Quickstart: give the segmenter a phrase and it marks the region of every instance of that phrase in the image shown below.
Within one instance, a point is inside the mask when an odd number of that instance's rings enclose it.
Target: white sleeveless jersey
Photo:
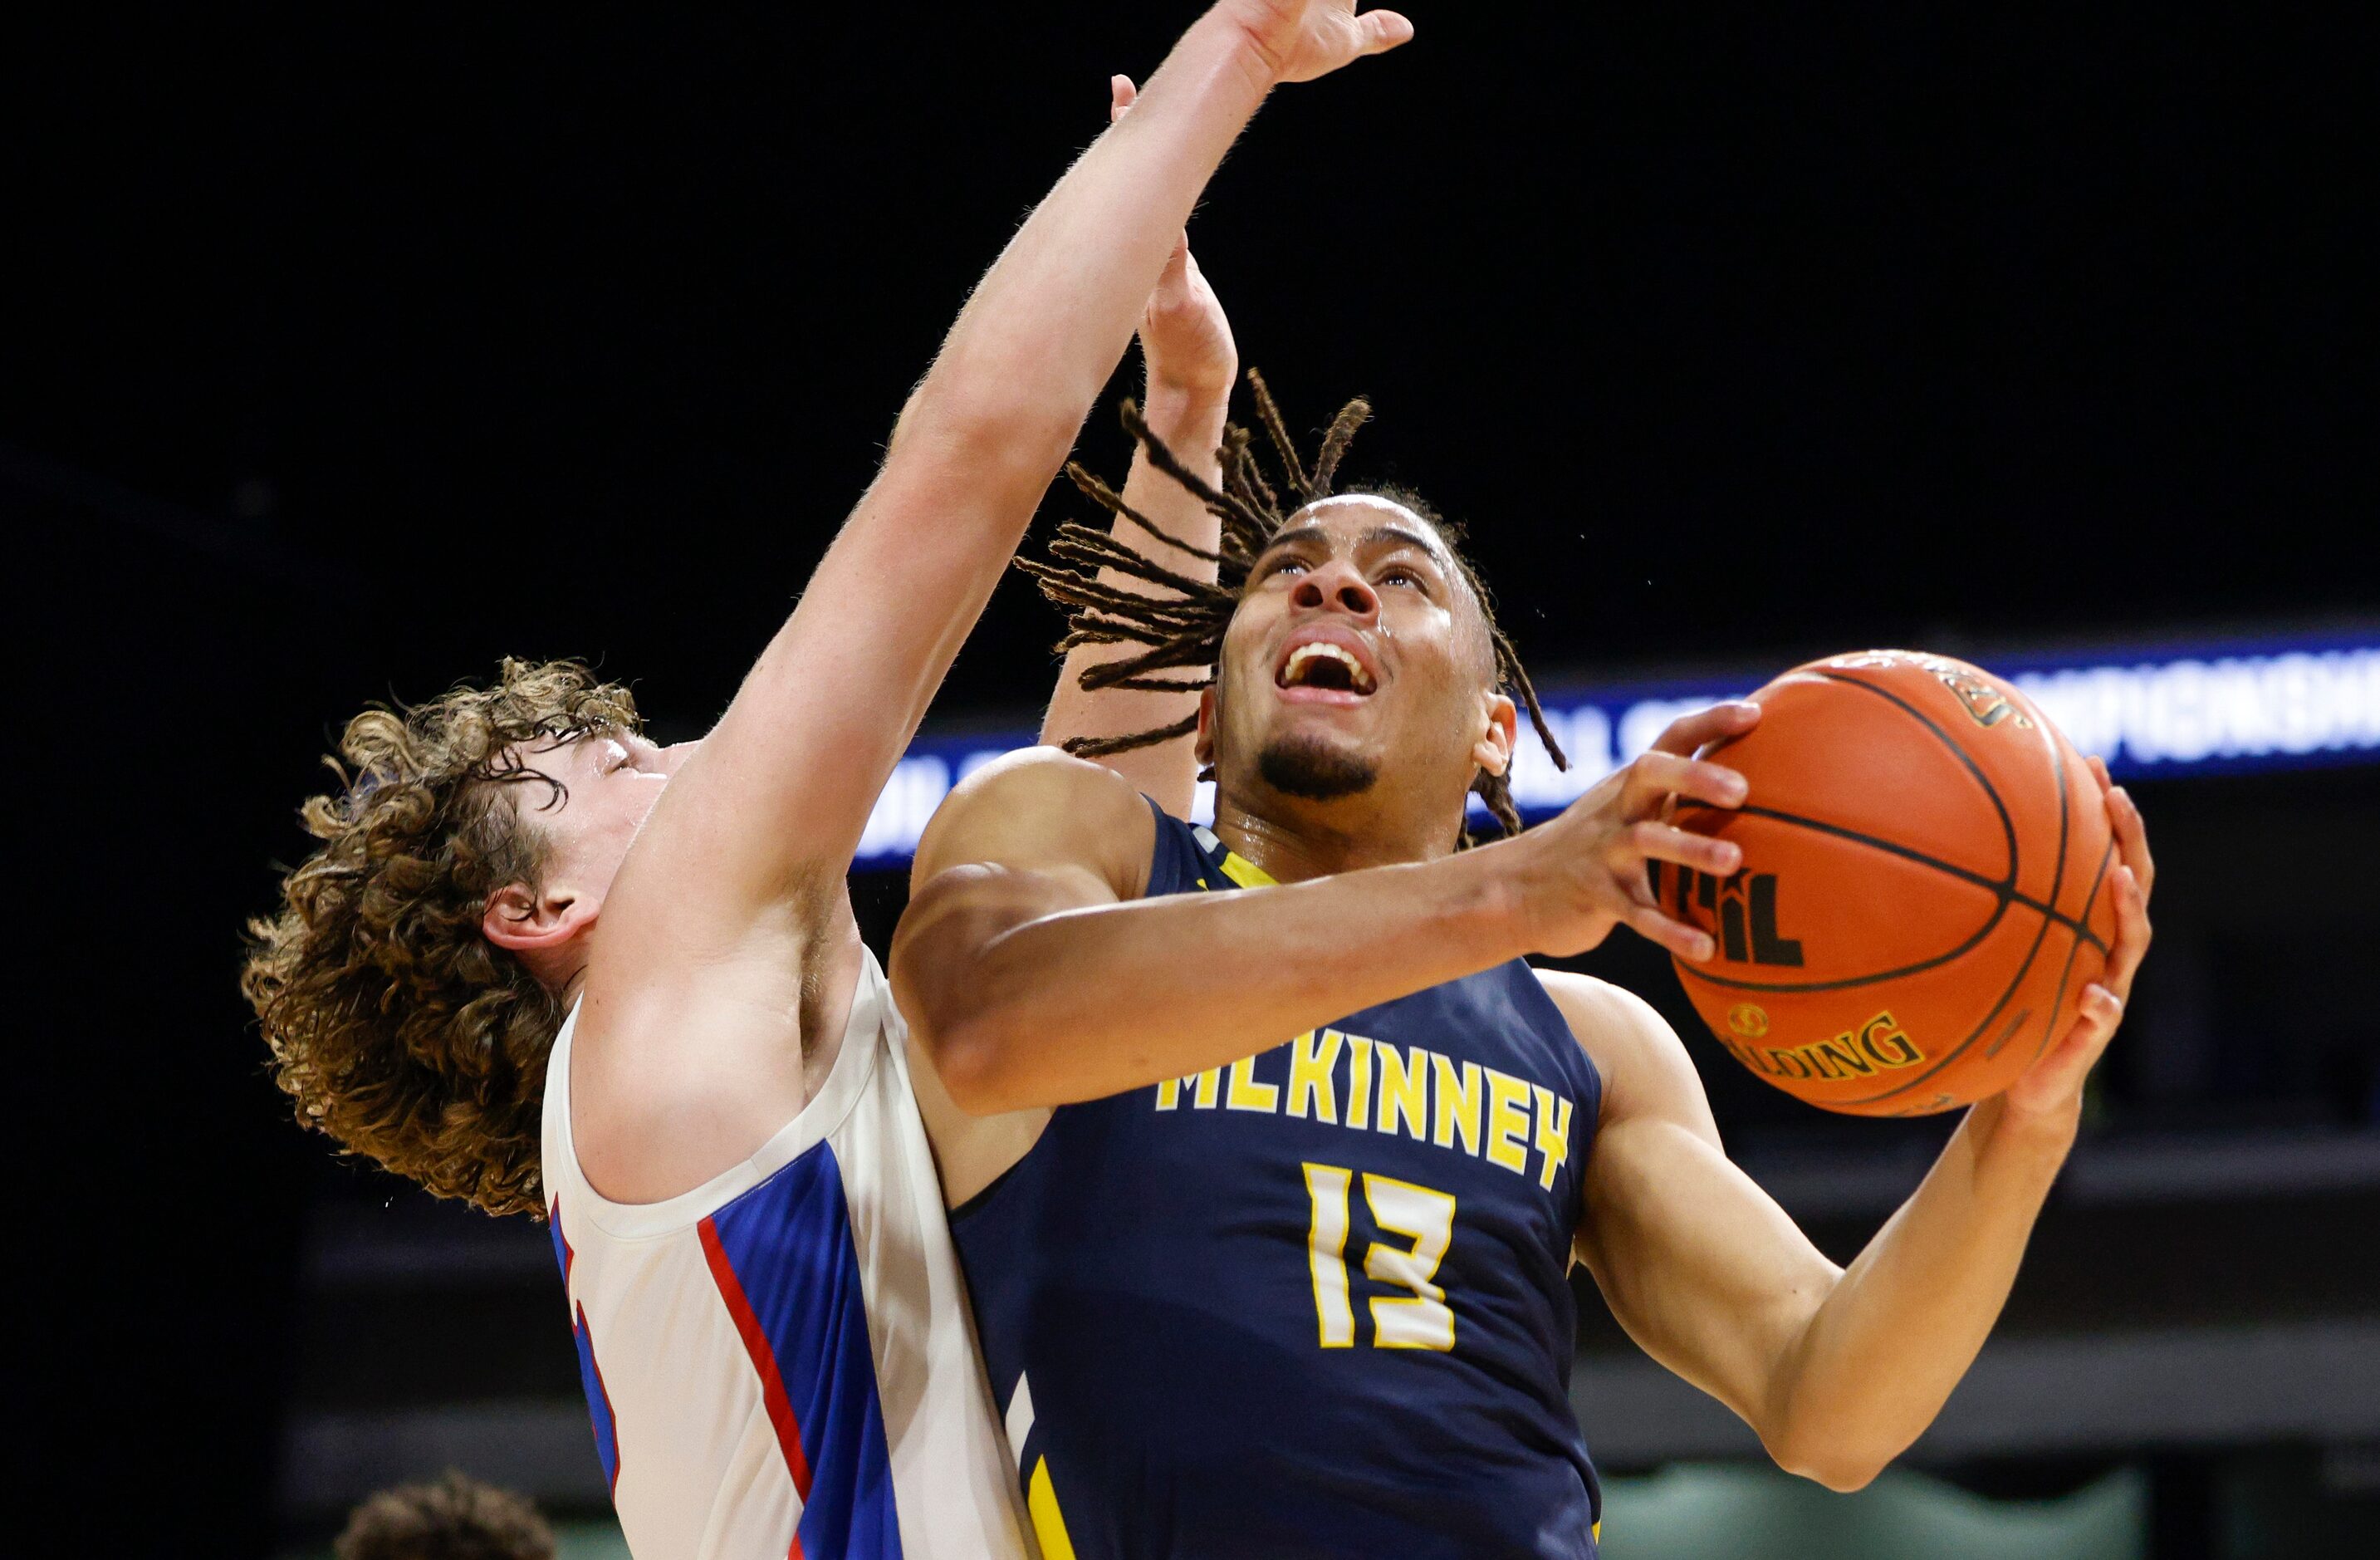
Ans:
[[[599,1455],[624,1532],[638,1560],[747,1560],[759,1556],[1012,1560],[1030,1554],[1002,1430],[994,1419],[933,1164],[903,1057],[904,1030],[876,958],[866,954],[839,1054],[819,1093],[754,1156],[696,1190],[657,1204],[606,1201],[583,1178],[573,1143],[568,1084],[576,1008],[556,1040],[549,1066],[542,1130],[544,1188]]]

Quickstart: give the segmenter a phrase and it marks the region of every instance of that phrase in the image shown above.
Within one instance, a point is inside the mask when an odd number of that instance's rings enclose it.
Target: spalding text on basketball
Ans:
[[[1742,1064],[1766,1076],[1803,1079],[1826,1079],[1874,1076],[1877,1071],[1908,1067],[1925,1060],[1925,1054],[1905,1032],[1888,1010],[1830,1040],[1790,1048],[1755,1046],[1722,1036],[1722,1042]]]

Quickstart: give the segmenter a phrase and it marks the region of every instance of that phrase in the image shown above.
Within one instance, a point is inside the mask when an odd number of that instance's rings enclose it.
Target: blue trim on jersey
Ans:
[[[597,1449],[608,1493],[616,1487],[619,1461],[616,1428],[607,1393],[601,1382],[583,1307],[570,1299],[568,1292],[572,1256],[556,1213],[549,1221],[565,1288],[565,1299],[571,1310],[575,1343],[582,1388],[589,1411]]]
[[[894,1560],[902,1554],[894,1492],[868,1334],[863,1287],[839,1164],[823,1142],[716,1212],[711,1222],[756,1319],[772,1348],[812,1480],[797,1531],[804,1554],[819,1556],[878,1556]]]

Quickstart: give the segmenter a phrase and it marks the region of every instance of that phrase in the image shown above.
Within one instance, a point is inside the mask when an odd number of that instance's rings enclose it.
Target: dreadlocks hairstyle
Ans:
[[[1333,494],[1335,475],[1354,434],[1372,414],[1369,401],[1360,397],[1347,401],[1328,427],[1311,469],[1305,465],[1262,375],[1253,368],[1246,372],[1257,416],[1281,468],[1279,489],[1262,469],[1249,429],[1227,424],[1218,456],[1223,480],[1220,490],[1198,477],[1150,430],[1134,401],[1123,401],[1120,420],[1155,468],[1196,496],[1220,522],[1220,547],[1212,552],[1188,545],[1126,504],[1121,494],[1075,461],[1065,473],[1090,500],[1170,546],[1217,565],[1217,579],[1210,584],[1157,564],[1110,533],[1073,521],[1062,525],[1047,549],[1054,562],[1020,558],[1017,566],[1035,579],[1045,597],[1069,612],[1069,629],[1057,652],[1089,644],[1136,644],[1140,652],[1087,668],[1079,679],[1086,690],[1195,691],[1211,686],[1224,637],[1254,563],[1295,512]],[[1545,749],[1558,768],[1568,768],[1566,757],[1548,728],[1536,694],[1508,635],[1497,625],[1487,587],[1460,550],[1461,531],[1415,495],[1402,491],[1359,489],[1394,499],[1437,527],[1481,611],[1493,650],[1498,684],[1518,694]],[[1066,750],[1079,756],[1097,757],[1152,745],[1195,730],[1196,714],[1171,725],[1112,737],[1069,739]],[[1472,786],[1507,835],[1522,827],[1507,778],[1482,771]],[[1109,569],[1155,588],[1154,595],[1102,582],[1100,572]],[[1184,669],[1199,675],[1185,678],[1158,675]]]
[[[540,1212],[539,1157],[543,1076],[565,1007],[511,953],[487,941],[480,927],[489,895],[511,883],[538,883],[546,850],[530,811],[564,799],[563,786],[522,757],[522,750],[639,724],[628,689],[599,680],[583,663],[504,661],[492,686],[459,688],[421,706],[369,709],[347,725],[332,768],[339,790],[307,800],[300,818],[320,848],[284,878],[277,914],[252,920],[241,986],[261,1022],[276,1083],[292,1098],[298,1121],[443,1196],[466,1199],[488,1213]]]

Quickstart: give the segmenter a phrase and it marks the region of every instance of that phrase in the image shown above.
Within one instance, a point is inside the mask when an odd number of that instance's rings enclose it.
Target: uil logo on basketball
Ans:
[[[1689,868],[1677,866],[1677,902],[1681,912],[1696,906],[1715,919],[1720,957],[1732,962],[1782,968],[1801,968],[1804,962],[1801,939],[1785,937],[1779,930],[1778,874],[1741,871],[1722,880]],[[1655,898],[1660,898],[1659,863],[1648,863]]]

